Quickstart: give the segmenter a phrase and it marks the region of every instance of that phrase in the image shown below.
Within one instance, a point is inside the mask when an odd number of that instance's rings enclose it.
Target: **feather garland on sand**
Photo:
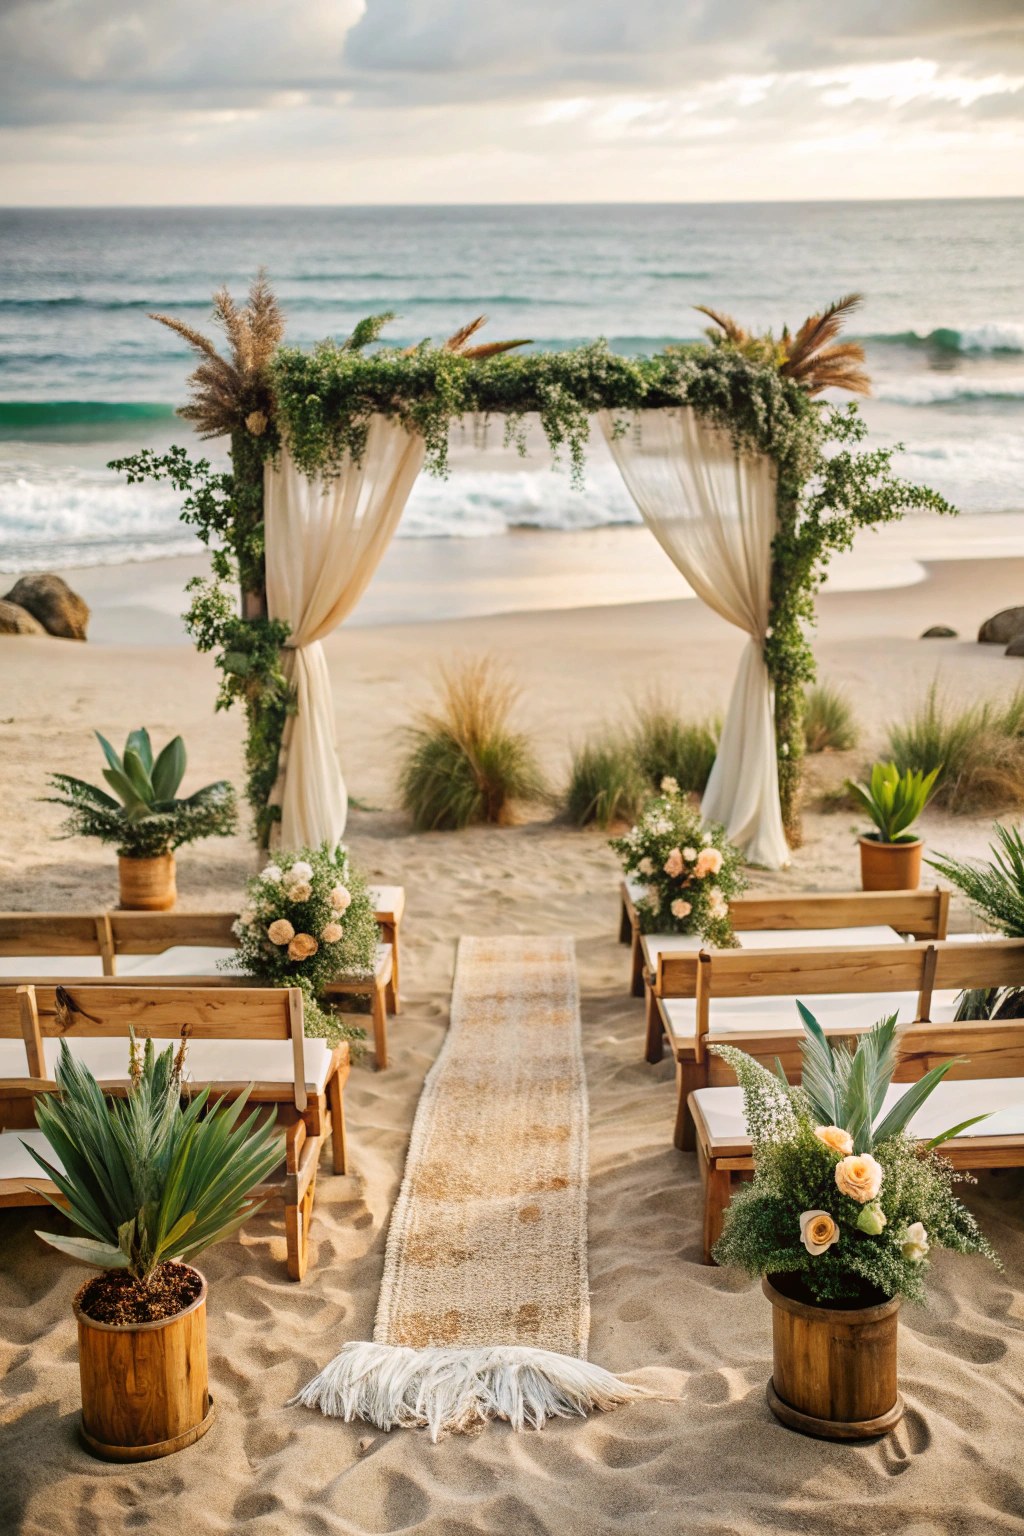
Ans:
[[[398,1427],[427,1427],[434,1442],[444,1433],[466,1433],[492,1419],[506,1419],[515,1430],[542,1429],[549,1418],[583,1416],[594,1410],[608,1410],[654,1394],[644,1387],[627,1383],[601,1367],[576,1358],[527,1346],[415,1349],[400,1345],[354,1342],[348,1344],[292,1401],[344,1420],[363,1419],[386,1431]]]

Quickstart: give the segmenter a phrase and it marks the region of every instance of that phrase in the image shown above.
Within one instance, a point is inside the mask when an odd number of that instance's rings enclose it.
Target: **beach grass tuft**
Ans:
[[[578,826],[594,824],[605,830],[615,823],[632,820],[637,814],[650,788],[638,766],[631,741],[623,734],[609,733],[597,740],[588,742],[573,752],[568,786],[565,795],[565,808],[569,821]]]
[[[685,721],[669,701],[658,695],[652,695],[635,706],[630,743],[635,762],[648,787],[656,792],[666,776],[674,778],[683,792],[703,793],[716,755],[720,721]]]
[[[845,751],[856,747],[858,739],[858,731],[850,701],[840,688],[824,683],[806,689],[803,725],[806,750],[810,755],[827,751]]]
[[[460,830],[474,823],[500,823],[509,821],[513,804],[547,799],[547,788],[532,744],[526,734],[513,728],[509,720],[521,691],[490,657],[484,656],[441,670],[436,707],[420,710],[417,724],[408,730],[408,749],[399,773],[399,790],[403,807],[410,813],[415,830]]]
[[[889,750],[901,774],[909,768],[925,772],[941,768],[933,803],[959,815],[1024,806],[1024,686],[1005,701],[983,700],[959,706],[941,697],[934,682],[918,708],[905,719],[889,726]]]

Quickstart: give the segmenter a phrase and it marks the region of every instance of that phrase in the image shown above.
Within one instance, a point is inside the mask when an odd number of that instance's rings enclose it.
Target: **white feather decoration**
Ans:
[[[543,1427],[547,1419],[611,1409],[638,1399],[656,1396],[649,1389],[624,1382],[605,1369],[570,1356],[526,1346],[415,1349],[405,1346],[351,1341],[292,1401],[350,1421],[359,1417],[387,1431],[395,1427],[427,1427],[435,1443],[443,1432],[465,1432],[492,1418],[506,1419],[516,1430]]]

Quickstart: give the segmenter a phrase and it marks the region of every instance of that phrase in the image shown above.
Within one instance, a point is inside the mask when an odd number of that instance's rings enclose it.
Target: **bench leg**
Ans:
[[[382,942],[390,945],[392,950],[392,974],[386,990],[386,1006],[389,1013],[396,1015],[401,1012],[401,1002],[399,968],[399,938],[397,928],[391,924],[383,924],[381,928]]]
[[[693,1151],[697,1145],[695,1125],[688,1104],[688,1095],[697,1089],[707,1085],[706,1066],[702,1063],[676,1061],[677,1109],[674,1133],[674,1146],[681,1151]]]
[[[388,1066],[387,1053],[387,1015],[386,990],[384,986],[375,983],[372,993],[372,1013],[374,1036],[376,1065],[378,1070],[383,1070]]]
[[[644,992],[644,962],[639,927],[631,929],[631,996],[640,997]]]
[[[335,1072],[329,1081],[328,1088],[332,1129],[333,1167],[335,1174],[345,1174],[347,1170],[347,1146],[343,1099],[343,1091],[339,1074]]]
[[[657,1001],[649,982],[645,982],[646,1039],[645,1044],[645,1058],[647,1062],[653,1064],[663,1060],[663,1027]]]
[[[285,1209],[287,1252],[287,1272],[292,1280],[301,1281],[305,1274],[308,1262],[308,1239],[316,1182],[315,1170],[308,1187],[297,1205],[287,1205]]]
[[[620,944],[627,944],[631,942],[633,928],[628,909],[625,900],[623,898],[621,908],[619,939]]]
[[[724,1170],[707,1161],[703,1148],[698,1146],[698,1157],[704,1190],[703,1231],[703,1264],[714,1265],[713,1250],[722,1232],[724,1224],[724,1213],[730,1202],[731,1194],[731,1175],[729,1170]]]

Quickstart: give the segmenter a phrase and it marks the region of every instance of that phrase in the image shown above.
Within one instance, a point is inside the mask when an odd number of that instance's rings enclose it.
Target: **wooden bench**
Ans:
[[[288,1276],[301,1281],[308,1263],[308,1236],[320,1153],[328,1136],[332,1136],[334,1172],[347,1171],[343,1092],[350,1065],[346,1042],[331,1050],[324,1041],[304,1039],[301,989],[116,985],[103,981],[60,988],[48,983],[0,989],[0,1205],[44,1204],[41,1191],[56,1192],[21,1146],[23,1130],[33,1126],[32,1100],[36,1094],[57,1091],[53,1073],[60,1039],[73,1041],[76,1054],[108,1092],[126,1090],[129,1028],[158,1042],[189,1038],[188,1075],[193,1089],[210,1086],[211,1099],[237,1097],[252,1081],[251,1102],[275,1106],[283,1134],[281,1173],[252,1191],[256,1196],[284,1201]]]
[[[803,893],[772,896],[757,894],[734,897],[729,906],[734,931],[738,934],[772,930],[804,930],[887,926],[899,933],[919,940],[946,939],[950,896],[948,889],[937,888],[902,892],[840,892]],[[637,902],[644,888],[635,881],[621,881],[620,942],[631,945],[631,995],[644,996],[646,976],[650,969],[643,940],[669,935],[642,935]]]
[[[160,913],[111,911],[102,913],[0,913],[0,971],[5,970],[4,961],[87,956],[100,959],[103,976],[115,977],[118,957],[144,957],[164,954],[171,949],[210,949],[223,951],[222,956],[174,956],[175,966],[164,975],[143,964],[132,965],[128,973],[156,986],[167,980],[172,984],[217,984],[216,964],[238,945],[232,928],[238,913]],[[377,1067],[387,1067],[387,1013],[400,1011],[398,943],[406,896],[402,886],[370,887],[384,943],[378,945],[373,974],[339,978],[328,990],[331,995],[366,995],[370,997]],[[18,964],[17,977],[0,975],[0,984],[39,979],[37,966]],[[74,967],[61,968],[60,977],[84,983],[88,978],[74,975]]]
[[[659,954],[656,989],[649,989],[650,1005],[657,1010],[659,1039],[666,1034],[676,1063],[677,1107],[674,1143],[683,1150],[696,1145],[686,1099],[693,1090],[731,1079],[728,1069],[706,1050],[709,1040],[731,1044],[735,1035],[756,1035],[760,1044],[751,1052],[771,1067],[777,1054],[786,1068],[799,1070],[801,1030],[794,1010],[765,1002],[752,1016],[749,1000],[802,999],[815,1013],[827,1033],[843,1037],[857,1034],[884,1014],[902,1011],[905,1022],[931,1021],[935,994],[944,993],[943,1008],[951,1015],[956,993],[968,988],[1024,984],[1024,939],[979,938],[962,942],[949,940],[875,946],[817,947],[800,950],[723,950]],[[712,1002],[737,1000],[731,1017],[712,1026]],[[862,1012],[857,999],[863,994],[876,994]]]
[[[940,1148],[957,1169],[1024,1167],[1024,1020],[996,1020],[949,1025],[915,1024],[903,1031],[896,1081],[887,1094],[885,1108],[912,1082],[917,1080],[935,1065],[968,1052],[970,1058],[958,1061],[910,1122],[909,1131],[925,1140],[979,1114],[992,1113],[992,1118],[970,1127]],[[742,1093],[738,1085],[700,1088],[689,1095],[689,1108],[696,1133],[696,1146],[704,1193],[703,1262],[713,1264],[712,1251],[721,1233],[735,1178],[751,1177],[754,1162],[743,1110]],[[728,1041],[751,1054],[760,1052],[764,1039],[738,1036]],[[786,1071],[790,1081],[800,1081],[799,1052]]]

